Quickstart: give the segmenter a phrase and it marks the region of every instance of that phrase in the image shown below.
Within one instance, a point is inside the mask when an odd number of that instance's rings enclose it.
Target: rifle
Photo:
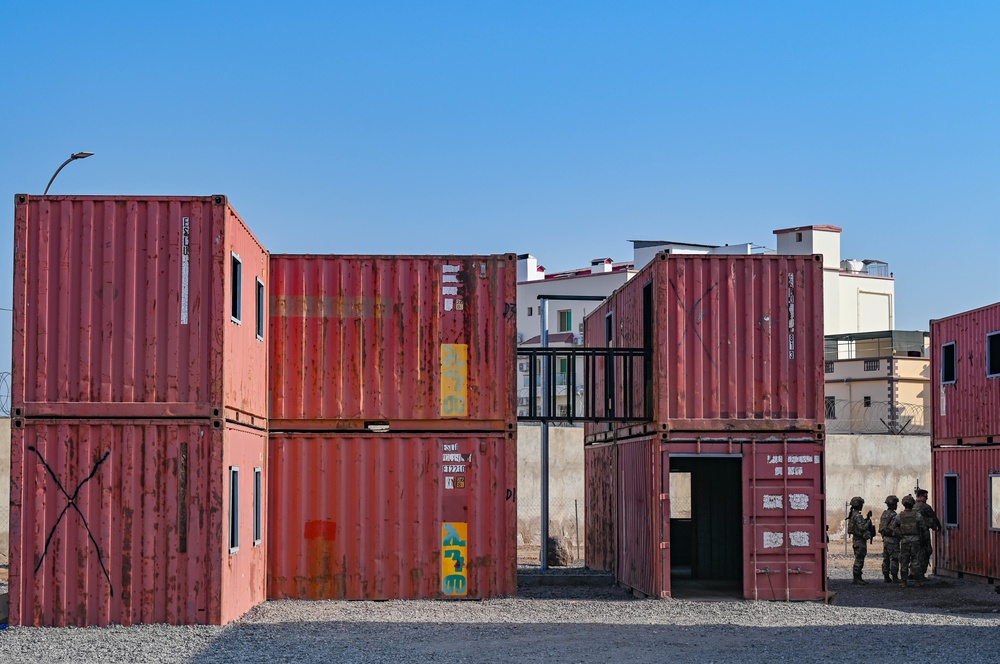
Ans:
[[[869,543],[872,544],[874,540],[875,534],[875,528],[871,520],[872,515],[872,511],[870,510],[866,514],[867,531],[869,535]]]

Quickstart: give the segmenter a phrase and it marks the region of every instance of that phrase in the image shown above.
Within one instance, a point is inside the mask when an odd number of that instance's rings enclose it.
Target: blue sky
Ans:
[[[0,261],[0,307],[11,306],[13,194],[41,192],[56,166],[73,151],[92,150],[96,156],[65,168],[52,188],[58,194],[226,194],[271,252],[390,253],[532,252],[551,271],[586,264],[593,256],[632,257],[628,239],[664,239],[700,243],[774,243],[772,229],[809,224],[841,225],[844,257],[885,259],[896,276],[898,329],[925,329],[929,319],[1000,300],[996,267],[1000,212],[1000,4],[992,3],[661,2],[192,3],[20,2],[5,8],[0,70],[4,101],[0,131]],[[9,312],[0,312],[0,366],[9,367]]]

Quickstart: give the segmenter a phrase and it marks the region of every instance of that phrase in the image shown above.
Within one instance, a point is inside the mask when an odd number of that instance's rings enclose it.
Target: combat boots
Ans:
[[[887,583],[891,583],[892,579],[889,572],[883,572],[884,578],[884,582]]]
[[[853,578],[852,585],[868,585],[868,582],[863,580],[861,573],[856,573]]]
[[[892,582],[894,582],[898,583],[900,580],[898,574],[892,574],[891,578]]]

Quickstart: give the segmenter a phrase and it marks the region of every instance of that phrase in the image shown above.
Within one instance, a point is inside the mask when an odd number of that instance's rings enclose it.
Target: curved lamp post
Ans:
[[[83,159],[92,156],[94,152],[79,152],[71,155],[71,157],[61,164],[55,172],[50,180],[42,195],[46,195],[52,183],[61,170],[68,164],[73,161],[79,159]]]

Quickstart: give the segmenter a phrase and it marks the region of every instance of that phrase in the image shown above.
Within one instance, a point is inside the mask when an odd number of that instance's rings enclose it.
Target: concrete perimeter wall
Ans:
[[[10,418],[0,418],[0,565],[9,565],[9,522],[10,488],[11,433]]]
[[[578,534],[581,551],[585,541],[584,488],[584,432],[583,427],[549,426],[549,534],[570,538],[575,553]],[[541,520],[541,426],[518,425],[517,442],[517,491],[518,545],[540,546]]]
[[[846,528],[846,505],[852,496],[861,496],[865,501],[865,511],[870,510],[877,529],[879,517],[886,507],[884,501],[887,495],[894,494],[899,498],[913,492],[918,480],[921,487],[929,488],[931,484],[931,448],[929,436],[900,436],[869,434],[854,435],[840,434],[828,434],[826,438],[826,478],[827,520],[831,540],[843,540]],[[929,501],[933,505],[939,503],[932,494]]]

